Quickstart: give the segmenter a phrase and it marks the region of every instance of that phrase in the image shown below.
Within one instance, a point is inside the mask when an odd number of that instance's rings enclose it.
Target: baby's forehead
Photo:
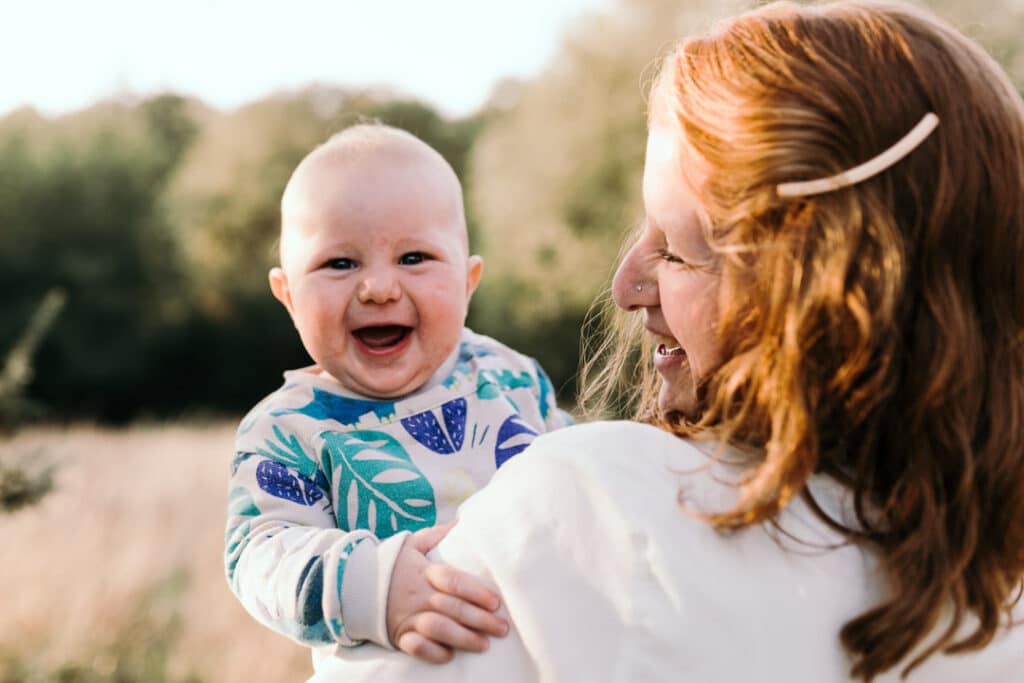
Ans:
[[[334,136],[311,152],[299,165],[296,174],[335,171],[348,168],[369,167],[384,170],[414,166],[428,168],[442,175],[454,174],[446,160],[435,150],[421,140],[404,131],[386,126],[360,125],[348,129]]]
[[[403,131],[384,126],[362,126],[348,129],[336,135],[305,157],[296,169],[286,187],[281,207],[286,210],[290,204],[314,201],[342,185],[394,181],[416,176],[440,193],[453,193],[461,201],[461,189],[457,178],[447,161],[435,150],[414,136]]]
[[[468,248],[460,185],[455,173],[439,153],[409,134],[386,129],[346,137],[347,131],[337,136],[307,155],[290,179],[282,199],[282,244],[307,233],[317,233],[330,227],[333,233],[340,226],[361,226],[367,216],[389,216],[393,222],[414,224],[424,229],[424,235],[430,232],[456,230],[464,248]],[[414,221],[421,216],[425,219],[421,225]]]

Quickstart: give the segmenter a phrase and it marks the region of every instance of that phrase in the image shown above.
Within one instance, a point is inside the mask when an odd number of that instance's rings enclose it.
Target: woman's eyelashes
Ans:
[[[670,263],[682,265],[686,265],[688,263],[671,252],[664,248],[656,250],[659,256],[663,261]]]

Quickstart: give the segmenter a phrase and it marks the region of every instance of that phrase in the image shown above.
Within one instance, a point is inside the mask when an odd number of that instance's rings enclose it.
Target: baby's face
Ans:
[[[399,159],[381,157],[342,163],[329,162],[288,189],[283,206],[282,267],[271,272],[271,288],[288,309],[307,351],[319,366],[352,392],[376,398],[397,398],[419,389],[454,350],[463,328],[469,301],[481,273],[480,257],[469,257],[458,181],[431,159],[415,157]]]

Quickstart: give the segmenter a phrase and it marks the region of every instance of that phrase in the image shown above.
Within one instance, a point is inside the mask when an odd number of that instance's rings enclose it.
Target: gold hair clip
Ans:
[[[940,123],[937,114],[928,112],[917,125],[895,144],[875,157],[853,168],[829,177],[811,180],[781,183],[775,188],[779,197],[799,197],[819,194],[859,183],[885,170],[905,157],[924,141]]]

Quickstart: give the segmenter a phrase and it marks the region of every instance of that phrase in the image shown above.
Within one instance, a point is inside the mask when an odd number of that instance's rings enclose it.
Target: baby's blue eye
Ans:
[[[402,255],[399,259],[399,264],[404,265],[416,265],[422,263],[427,257],[421,252],[411,252]]]
[[[352,259],[346,258],[336,258],[329,260],[326,264],[328,268],[338,270],[346,270],[353,269],[356,265]]]

